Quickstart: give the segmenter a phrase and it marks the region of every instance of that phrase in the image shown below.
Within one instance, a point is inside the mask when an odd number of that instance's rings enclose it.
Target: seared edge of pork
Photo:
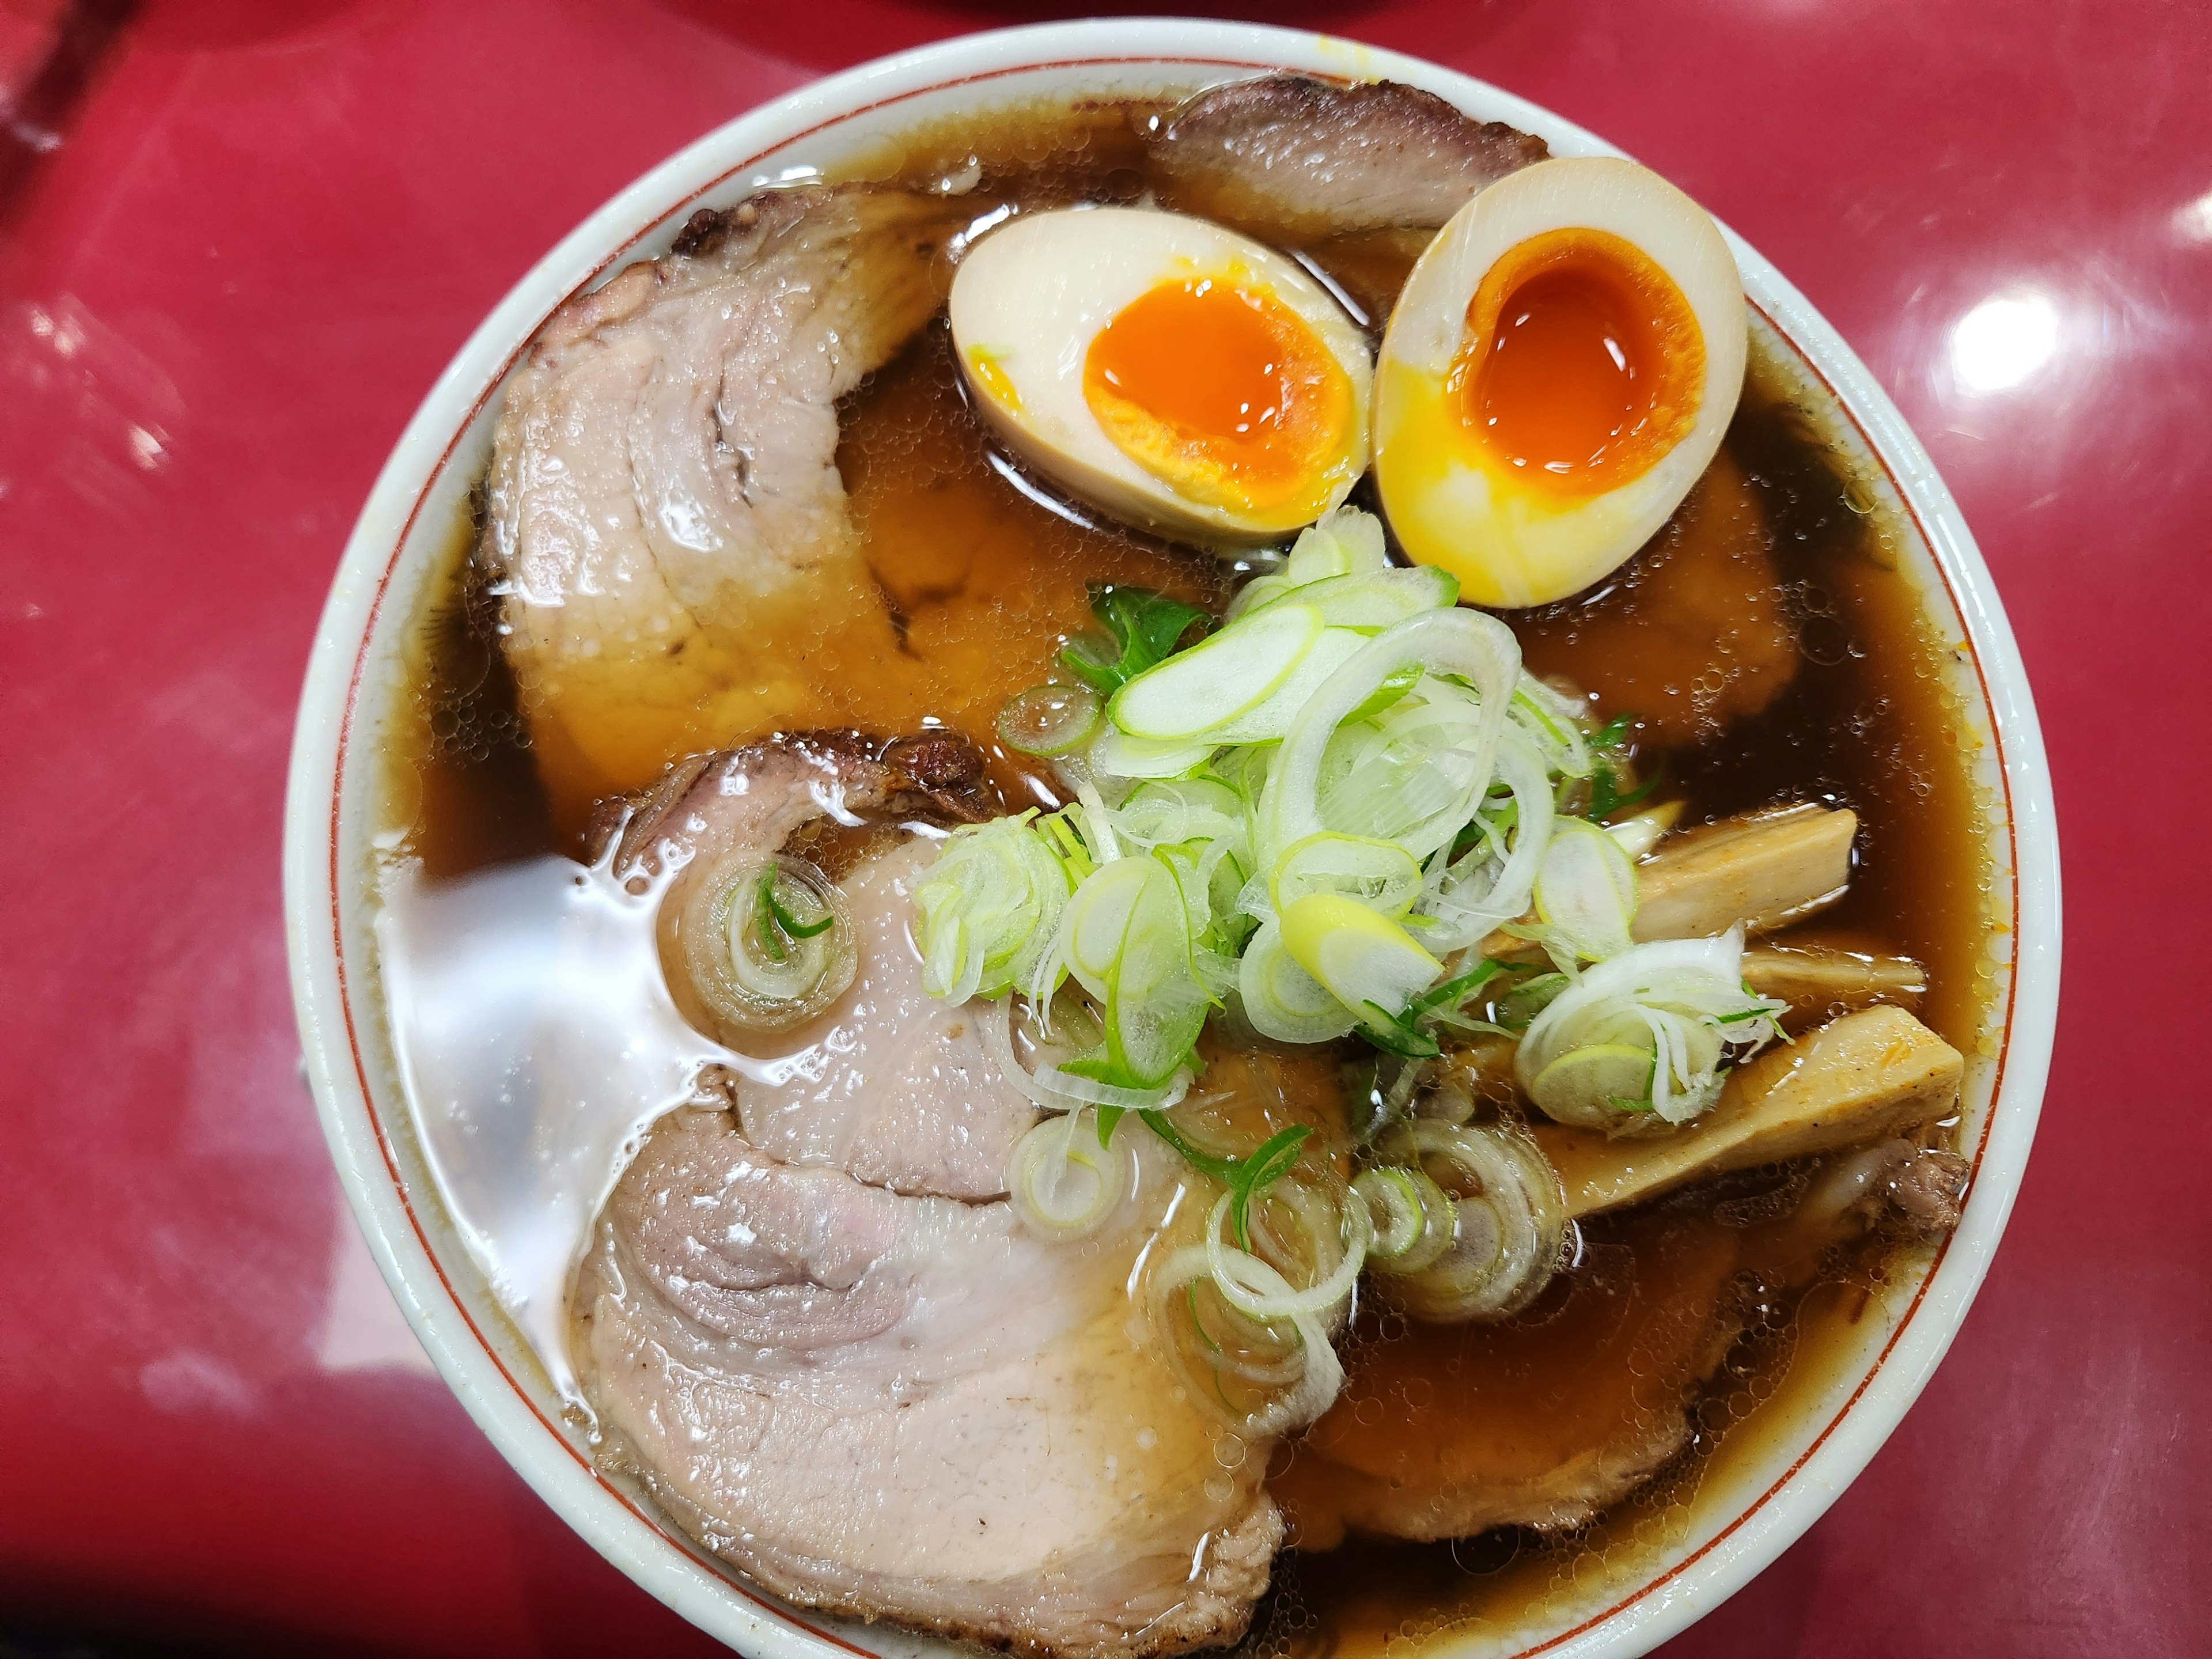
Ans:
[[[1384,228],[1439,227],[1486,184],[1547,157],[1545,141],[1504,124],[1477,122],[1436,94],[1391,81],[1342,85],[1302,75],[1279,74],[1226,83],[1200,93],[1163,117],[1147,148],[1197,211],[1293,234],[1324,235]]]

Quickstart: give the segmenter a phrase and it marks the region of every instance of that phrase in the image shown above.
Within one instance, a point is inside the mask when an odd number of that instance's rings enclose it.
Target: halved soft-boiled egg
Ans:
[[[1170,536],[1234,546],[1278,538],[1334,508],[1367,467],[1371,362],[1363,334],[1321,284],[1285,254],[1208,222],[1163,211],[1096,207],[1020,216],[981,239],[961,259],[950,295],[950,319],[956,351],[977,406],[1016,455],[1068,492],[1112,515]]]
[[[1583,589],[1622,563],[1666,520],[1714,456],[1738,401],[1746,362],[1746,307],[1736,266],[1718,228],[1690,198],[1643,167],[1613,158],[1568,158],[1538,163],[1486,187],[1447,223],[1416,264],[1389,323],[1376,371],[1375,432],[1376,483],[1389,522],[1411,557],[1455,574],[1465,599],[1502,608],[1540,605]]]

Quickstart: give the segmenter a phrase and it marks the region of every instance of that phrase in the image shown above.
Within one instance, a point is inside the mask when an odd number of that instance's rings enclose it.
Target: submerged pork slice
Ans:
[[[896,649],[888,615],[859,555],[836,461],[838,398],[897,351],[941,302],[948,274],[941,252],[957,216],[944,202],[895,190],[851,187],[766,192],[723,214],[696,215],[667,258],[633,265],[549,319],[507,387],[488,479],[482,555],[501,599],[505,646],[556,816],[573,828],[588,801],[639,787],[674,752],[708,746],[731,731],[773,726],[806,705],[805,664],[772,660],[754,642],[781,636],[791,607],[808,607],[821,626],[864,630],[867,648]]]
[[[1968,1167],[1958,1155],[1893,1138],[1821,1163],[1747,1207],[1771,1219],[1723,1218],[1710,1197],[1606,1218],[1584,1234],[1583,1265],[1517,1320],[1504,1324],[1410,1325],[1405,1333],[1353,1357],[1345,1390],[1270,1482],[1300,1548],[1333,1548],[1352,1533],[1422,1540],[1461,1537],[1505,1524],[1553,1530],[1583,1524],[1660,1472],[1688,1444],[1698,1395],[1753,1322],[1759,1303],[1812,1284],[1830,1247],[1881,1225],[1894,1237],[1934,1240],[1956,1225]]]
[[[754,1060],[725,1076],[729,1110],[686,1108],[656,1125],[599,1219],[574,1294],[575,1360],[611,1462],[635,1473],[682,1527],[774,1591],[805,1604],[903,1622],[1042,1656],[1152,1655],[1236,1639],[1266,1583],[1282,1522],[1261,1486],[1269,1446],[1224,1462],[1219,1429],[1179,1382],[1129,1290],[1182,1172],[1158,1144],[1119,1145],[1137,1166],[1136,1192],[1105,1231],[1078,1243],[1050,1243],[1024,1228],[1000,1193],[1009,1152],[1036,1115],[992,1064],[972,1006],[951,1008],[921,996],[904,893],[933,854],[929,840],[865,830],[872,820],[974,817],[985,804],[980,755],[941,734],[890,744],[832,733],[761,744],[679,767],[629,817],[615,866],[647,881],[664,875],[662,955],[684,1003],[682,937],[725,871],[809,842],[826,818],[850,832],[838,878],[860,957],[851,986],[811,1022],[765,1038],[720,1033]]]
[[[1273,234],[1313,237],[1395,228],[1437,228],[1486,184],[1547,156],[1544,141],[1502,123],[1477,122],[1435,94],[1392,82],[1342,85],[1299,75],[1282,74],[1226,83],[1200,93],[1164,118],[1148,142],[1152,155],[1172,180],[1179,204],[1209,216],[1268,227]]]
[[[1684,1405],[1699,1379],[1718,1364],[1740,1327],[1718,1311],[1740,1258],[1738,1240],[1697,1218],[1654,1213],[1634,1218],[1524,1316],[1509,1323],[1406,1324],[1404,1334],[1352,1357],[1344,1393],[1299,1443],[1269,1486],[1290,1516],[1292,1543],[1304,1549],[1335,1548],[1351,1533],[1430,1541],[1513,1524],[1548,1530],[1579,1525],[1653,1474],[1680,1451],[1689,1432]]]

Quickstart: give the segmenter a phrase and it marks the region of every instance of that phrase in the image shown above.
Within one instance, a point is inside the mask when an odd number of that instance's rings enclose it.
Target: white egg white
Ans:
[[[1279,539],[1335,507],[1366,468],[1372,363],[1366,339],[1326,289],[1292,259],[1249,238],[1188,216],[1138,209],[1086,208],[1021,215],[983,237],[963,255],[951,289],[949,313],[955,348],[977,407],[1010,451],[1064,490],[1109,515],[1168,536],[1227,548]],[[1085,359],[1094,338],[1126,307],[1158,286],[1209,276],[1265,292],[1302,320],[1344,371],[1352,392],[1353,418],[1339,452],[1317,465],[1331,479],[1326,496],[1299,503],[1292,512],[1249,513],[1191,498],[1124,453],[1091,414],[1084,390]]]
[[[1540,605],[1583,589],[1625,562],[1663,524],[1714,457],[1739,399],[1747,353],[1746,311],[1739,273],[1720,230],[1694,202],[1648,169],[1616,158],[1573,158],[1540,162],[1486,187],[1449,222],[1417,263],[1390,320],[1376,374],[1375,443],[1378,492],[1392,529],[1416,562],[1441,565],[1460,577],[1464,599],[1499,608]],[[1443,388],[1462,344],[1471,301],[1484,276],[1500,258],[1534,236],[1576,228],[1608,233],[1639,248],[1680,289],[1703,335],[1706,366],[1697,415],[1686,433],[1643,473],[1601,495],[1563,497],[1491,460],[1467,432]]]

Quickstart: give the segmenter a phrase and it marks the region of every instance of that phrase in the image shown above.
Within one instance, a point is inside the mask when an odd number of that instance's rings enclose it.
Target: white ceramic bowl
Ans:
[[[1285,67],[1346,78],[1392,77],[1544,137],[1557,154],[1610,153],[1593,135],[1482,82],[1413,58],[1300,32],[1188,21],[1097,21],[981,34],[899,55],[813,84],[731,122],[624,190],[538,264],[479,329],[423,401],[374,488],[343,556],[313,650],[295,737],[288,799],[284,879],[291,971],[307,1066],[333,1157],[375,1258],[422,1343],[470,1413],[529,1484],[610,1561],[688,1619],[758,1659],[817,1659],[835,1650],[915,1656],[942,1643],[793,1612],[714,1565],[635,1493],[602,1479],[556,1412],[545,1377],[492,1299],[434,1195],[392,1073],[369,929],[373,758],[407,619],[453,538],[466,492],[487,457],[498,388],[527,339],[558,304],[630,259],[661,252],[690,210],[736,201],[789,165],[844,157],[921,118],[1066,89],[1147,93]],[[1917,536],[1902,552],[1954,658],[1971,738],[1980,738],[2000,913],[2009,909],[2014,959],[2002,965],[1988,1051],[1970,1060],[1963,1141],[1977,1167],[1962,1224],[1925,1273],[1896,1285],[1860,1322],[1860,1346],[1762,1445],[1752,1466],[1710,1475],[1683,1536],[1591,1577],[1531,1627],[1439,1638],[1443,1653],[1543,1651],[1582,1659],[1643,1653],[1721,1601],[1801,1535],[1869,1461],[1917,1395],[1960,1326],[1996,1248],[2019,1183],[2045,1080],[2057,991],[2060,911],[2055,828],[2040,735],[2018,653],[1984,565],[1948,493],[1887,396],[1837,334],[1765,259],[1732,236],[1749,298],[1841,400],[1851,428],[1842,440],[1879,460]]]

